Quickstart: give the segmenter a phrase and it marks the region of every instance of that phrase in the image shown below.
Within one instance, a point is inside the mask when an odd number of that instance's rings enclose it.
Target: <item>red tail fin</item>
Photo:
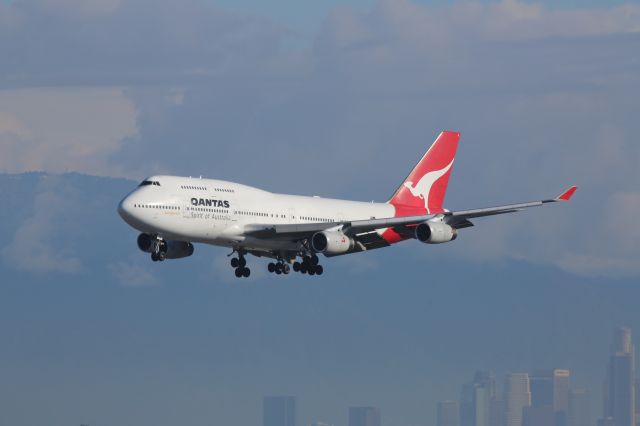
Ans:
[[[396,215],[400,216],[424,214],[433,214],[443,212],[443,204],[447,186],[458,144],[460,132],[443,131],[438,137],[423,157],[414,168],[389,201],[396,209]]]

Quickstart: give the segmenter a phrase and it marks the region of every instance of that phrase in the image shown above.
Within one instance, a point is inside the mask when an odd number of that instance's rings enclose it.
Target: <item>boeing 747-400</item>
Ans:
[[[153,176],[146,179],[119,203],[118,212],[129,225],[141,232],[137,239],[138,248],[151,255],[153,261],[182,258],[193,254],[193,243],[202,243],[231,248],[234,255],[230,262],[237,277],[249,277],[250,271],[246,259],[247,254],[273,259],[268,265],[268,271],[278,274],[288,274],[291,269],[302,274],[319,275],[323,273],[318,254],[329,257],[376,249],[411,239],[430,244],[446,243],[455,240],[459,230],[473,225],[471,220],[481,217],[515,212],[529,207],[569,200],[576,190],[574,185],[555,198],[496,207],[454,211],[445,210],[443,203],[460,136],[457,132],[443,131],[389,200],[385,204],[280,194],[228,181],[171,176]]]

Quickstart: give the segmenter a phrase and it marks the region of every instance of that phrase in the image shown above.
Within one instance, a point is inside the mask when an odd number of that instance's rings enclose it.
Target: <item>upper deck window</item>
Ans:
[[[144,186],[151,185],[160,186],[160,183],[157,181],[152,181],[146,180],[142,182],[141,183],[139,186]]]

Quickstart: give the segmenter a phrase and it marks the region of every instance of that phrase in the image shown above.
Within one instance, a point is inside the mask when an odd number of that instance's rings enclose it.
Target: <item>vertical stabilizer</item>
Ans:
[[[396,209],[396,216],[427,214],[434,214],[443,212],[443,205],[447,187],[457,149],[460,133],[449,131],[443,131],[408,176],[389,201]]]

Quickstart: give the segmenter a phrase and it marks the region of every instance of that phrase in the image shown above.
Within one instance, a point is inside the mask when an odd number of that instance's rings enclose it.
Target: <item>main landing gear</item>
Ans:
[[[284,263],[286,262],[280,258],[276,263],[272,262],[271,261],[268,265],[268,271],[271,273],[275,273],[278,275],[284,274],[286,275],[290,273],[290,267],[288,263]]]
[[[301,261],[296,261],[291,265],[280,256],[276,262],[270,262],[268,265],[268,271],[277,275],[288,275],[292,270],[303,274],[314,275],[322,275],[323,271],[323,267],[318,263],[319,259],[317,255],[313,254],[311,255],[303,255]],[[246,265],[246,261],[245,257],[246,251],[242,250],[243,251],[237,250],[238,256],[230,258],[230,264],[235,270],[235,276],[239,278],[250,276],[250,270]]]
[[[303,256],[301,262],[295,261],[292,265],[293,271],[311,275],[321,275],[323,272],[323,267],[318,264],[319,260],[317,255],[314,254],[310,256]],[[283,274],[286,275],[290,273],[290,265],[280,258],[277,262],[270,262],[268,265],[269,272],[279,275]]]
[[[238,278],[244,277],[246,278],[250,276],[251,271],[246,265],[246,260],[243,252],[238,252],[238,257],[233,257],[230,262],[232,267],[235,268],[235,276]]]
[[[297,261],[293,263],[293,271],[299,272],[303,274],[316,275],[322,275],[323,271],[323,267],[318,263],[319,259],[317,255],[314,254],[310,256],[303,256],[302,262],[297,262]]]

